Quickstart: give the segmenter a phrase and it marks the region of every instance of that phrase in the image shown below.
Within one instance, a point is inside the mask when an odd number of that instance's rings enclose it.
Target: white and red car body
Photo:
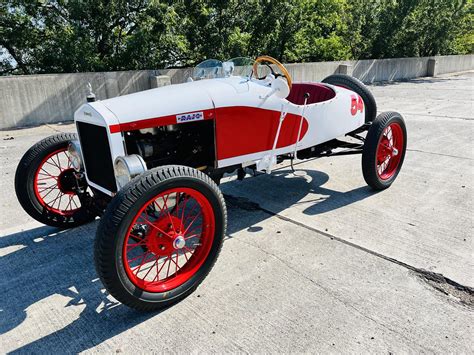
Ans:
[[[113,161],[118,157],[127,155],[124,134],[129,131],[172,125],[182,125],[202,120],[210,120],[214,121],[215,169],[241,164],[245,167],[254,164],[258,167],[262,159],[290,153],[314,146],[329,141],[353,131],[362,126],[365,121],[364,105],[362,99],[354,92],[345,88],[324,84],[294,84],[290,96],[298,89],[302,95],[306,85],[319,85],[320,89],[329,93],[324,100],[309,100],[305,106],[300,98],[292,102],[272,94],[272,90],[268,83],[263,81],[232,76],[232,77],[202,80],[157,88],[101,101],[92,102],[82,105],[74,114],[75,123],[82,122],[105,127]],[[113,191],[97,184],[88,178],[86,165],[86,175],[89,185],[109,195],[113,195]],[[280,129],[280,118],[283,118]]]

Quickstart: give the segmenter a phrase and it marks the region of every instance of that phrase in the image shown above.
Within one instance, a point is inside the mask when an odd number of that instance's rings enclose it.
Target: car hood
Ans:
[[[224,79],[212,79],[173,85],[157,88],[100,101],[116,118],[120,124],[131,123],[131,122],[170,116],[187,113],[210,110],[215,109],[215,104],[213,98],[225,96],[232,101],[238,94],[248,91],[248,84],[240,78],[226,78]]]

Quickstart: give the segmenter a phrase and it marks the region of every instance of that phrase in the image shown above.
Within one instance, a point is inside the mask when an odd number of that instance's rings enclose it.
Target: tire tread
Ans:
[[[195,290],[206,277],[213,267],[222,249],[222,241],[220,242],[214,259],[212,263],[198,283],[177,298],[167,302],[153,303],[141,300],[132,296],[125,290],[117,278],[117,272],[114,265],[109,261],[114,259],[114,248],[111,247],[116,239],[118,229],[128,211],[144,193],[155,185],[159,184],[168,180],[178,178],[192,178],[200,180],[208,185],[217,197],[222,208],[223,218],[223,237],[226,231],[227,213],[223,196],[218,187],[208,176],[193,168],[182,166],[170,165],[150,170],[132,180],[128,186],[124,187],[110,203],[105,212],[98,227],[95,241],[94,252],[94,258],[96,269],[100,278],[108,292],[123,304],[140,311],[151,311],[163,308],[177,302]]]
[[[367,134],[364,145],[362,157],[362,169],[364,178],[367,184],[376,190],[382,190],[388,188],[396,178],[402,166],[404,160],[406,148],[406,127],[403,118],[399,113],[391,111],[385,112],[378,115],[371,125]],[[375,165],[377,148],[380,137],[387,125],[396,120],[401,126],[404,133],[404,144],[401,161],[400,161],[397,172],[389,180],[383,181],[378,177]]]

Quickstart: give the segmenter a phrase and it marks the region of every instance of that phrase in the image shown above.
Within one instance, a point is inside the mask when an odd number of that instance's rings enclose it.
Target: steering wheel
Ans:
[[[277,66],[277,67],[281,72],[283,74],[276,74],[270,66],[270,69],[272,73],[275,77],[281,76],[285,77],[288,83],[288,85],[291,91],[292,84],[292,80],[290,75],[288,71],[283,64],[282,65],[279,61],[272,57],[268,56],[259,56],[255,61],[253,65],[253,72],[258,79],[258,64],[262,62],[268,62]]]

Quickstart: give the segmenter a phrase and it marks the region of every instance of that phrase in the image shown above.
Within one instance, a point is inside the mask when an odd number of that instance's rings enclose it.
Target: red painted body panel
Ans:
[[[216,135],[217,159],[220,160],[238,156],[248,154],[271,150],[273,145],[279,122],[281,112],[251,107],[237,107],[222,107],[216,110]],[[279,139],[277,143],[277,148],[288,146],[296,143],[301,116],[288,113],[282,125]],[[304,118],[300,140],[302,139],[308,130],[308,122]]]

